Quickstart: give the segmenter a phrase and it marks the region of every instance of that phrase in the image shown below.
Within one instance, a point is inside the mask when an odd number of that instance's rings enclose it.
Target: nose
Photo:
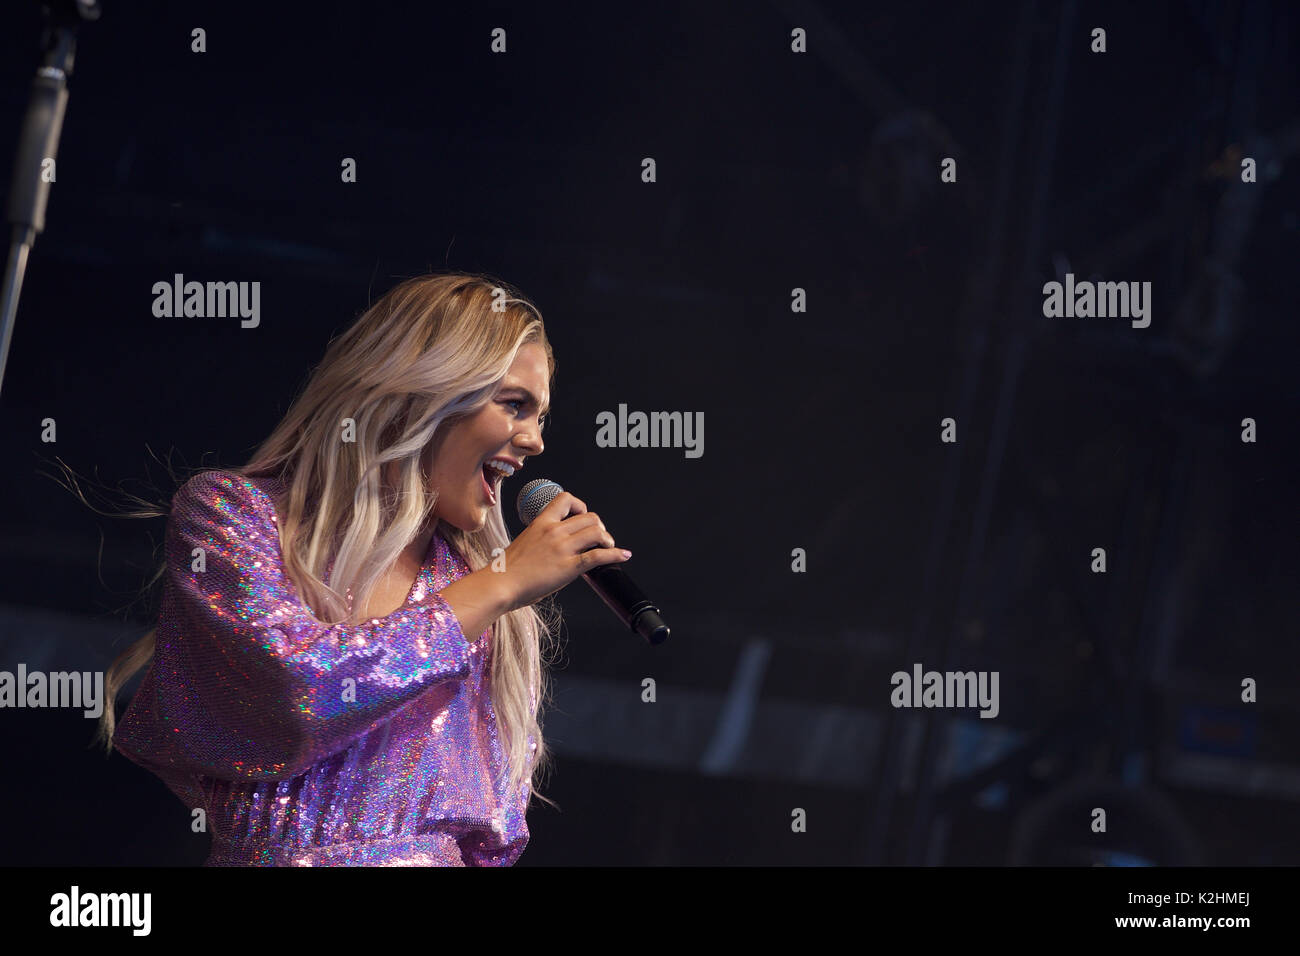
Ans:
[[[524,455],[534,455],[541,454],[544,449],[544,444],[541,438],[539,425],[534,423],[515,435],[512,440],[516,448]]]

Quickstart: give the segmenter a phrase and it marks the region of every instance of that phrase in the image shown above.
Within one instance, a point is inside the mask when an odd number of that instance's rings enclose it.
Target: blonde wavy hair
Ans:
[[[220,469],[244,477],[280,476],[286,490],[276,504],[284,568],[321,624],[360,623],[370,594],[388,569],[431,520],[436,499],[425,480],[441,437],[453,425],[489,403],[523,344],[542,345],[553,384],[556,365],[539,310],[513,288],[487,275],[458,272],[414,277],[397,284],[335,339],[279,424],[244,466]],[[493,624],[489,684],[512,793],[528,778],[530,795],[555,806],[535,790],[551,762],[539,718],[550,697],[548,669],[559,622],[559,612],[550,601],[509,611]],[[111,753],[117,694],[153,658],[156,628],[124,650],[106,674],[107,706],[100,720],[97,739]],[[488,565],[495,549],[511,542],[498,500],[482,529],[468,533],[439,520],[436,529],[475,571]],[[355,421],[356,442],[340,441],[341,421]],[[157,517],[168,512],[147,507],[124,516]],[[537,746],[528,772],[530,733]],[[148,586],[164,576],[164,563]]]

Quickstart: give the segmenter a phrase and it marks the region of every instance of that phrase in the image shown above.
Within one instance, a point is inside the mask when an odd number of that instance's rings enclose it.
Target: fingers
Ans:
[[[580,573],[584,573],[592,568],[610,564],[626,562],[631,558],[620,549],[616,548],[599,548],[586,551],[579,555],[579,561]]]
[[[535,519],[534,524],[545,516],[552,526],[546,530],[549,536],[561,535],[564,542],[562,549],[575,559],[578,575],[598,566],[623,562],[630,559],[616,545],[616,541],[597,514],[590,512],[584,502],[568,492],[562,492],[553,499]]]
[[[589,512],[584,502],[566,491],[556,496],[538,516],[547,515],[553,522],[562,526],[564,533],[571,535],[581,534],[595,528],[599,533],[594,537],[585,537],[580,541],[584,547],[599,545],[613,548],[616,543],[597,514]],[[552,508],[556,509],[553,515],[548,514]],[[580,543],[576,540],[570,543]]]
[[[591,522],[584,518],[585,525],[572,532],[568,540],[568,547],[580,552],[590,548],[614,548],[616,543],[613,537],[599,520],[593,514]]]
[[[562,528],[566,533],[574,535],[583,533],[595,528],[602,536],[592,539],[597,543],[602,544],[607,547],[613,547],[613,538],[609,536],[608,530],[597,514],[588,512],[580,516],[574,516],[561,523]]]
[[[538,518],[545,516],[558,522],[563,520],[570,515],[586,513],[588,509],[585,503],[569,492],[561,492],[539,513]]]

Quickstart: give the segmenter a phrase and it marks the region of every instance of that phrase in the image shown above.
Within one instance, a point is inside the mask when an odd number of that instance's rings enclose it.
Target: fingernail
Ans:
[[[629,558],[632,556],[632,552],[628,550],[622,550],[622,553],[625,558]]]

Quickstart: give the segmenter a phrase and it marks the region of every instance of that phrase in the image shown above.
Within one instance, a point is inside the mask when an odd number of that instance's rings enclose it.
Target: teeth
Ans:
[[[507,463],[496,461],[488,461],[486,466],[496,471],[501,475],[505,477],[511,476],[515,473],[515,469]]]

